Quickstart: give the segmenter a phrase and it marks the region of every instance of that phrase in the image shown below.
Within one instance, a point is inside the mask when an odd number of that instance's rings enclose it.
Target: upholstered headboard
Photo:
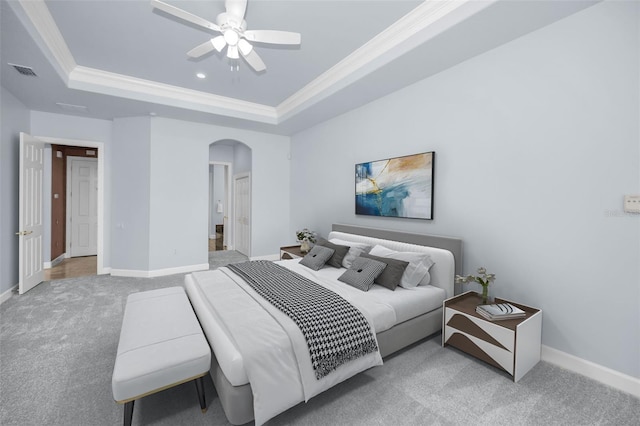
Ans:
[[[432,285],[443,288],[447,293],[447,297],[453,297],[454,287],[454,276],[462,266],[462,240],[454,238],[407,233],[396,231],[360,227],[348,225],[334,224],[330,237],[374,244],[380,244],[394,250],[405,251],[430,251],[431,257],[436,262],[431,271]]]

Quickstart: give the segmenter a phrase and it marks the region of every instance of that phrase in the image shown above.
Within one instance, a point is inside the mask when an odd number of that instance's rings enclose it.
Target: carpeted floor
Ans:
[[[637,425],[640,418],[640,400],[542,361],[518,383],[513,383],[507,375],[453,349],[441,348],[438,334],[384,360],[385,364],[367,371],[284,413],[270,421],[268,425],[467,425]],[[0,306],[0,425],[122,425],[122,407],[114,402],[111,393],[111,376],[126,297],[129,293],[183,284],[184,274],[150,279],[98,276],[45,282],[24,295],[13,297]],[[228,425],[209,377],[205,382],[209,410],[204,415],[200,412],[194,383],[187,383],[145,398],[135,403],[133,425]],[[232,252],[226,252],[227,259],[212,257],[212,267],[247,258]]]

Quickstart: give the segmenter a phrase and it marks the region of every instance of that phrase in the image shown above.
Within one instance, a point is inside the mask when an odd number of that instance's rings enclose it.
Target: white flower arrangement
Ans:
[[[480,275],[476,276],[470,274],[465,276],[457,275],[455,277],[455,283],[468,283],[475,282],[479,283],[482,287],[482,296],[483,304],[488,304],[488,288],[489,284],[495,280],[495,274],[488,274],[486,268],[480,267],[476,272]]]
[[[301,242],[306,241],[313,243],[317,242],[316,241],[316,233],[306,228],[304,228],[304,229],[296,231],[296,235],[297,241]]]

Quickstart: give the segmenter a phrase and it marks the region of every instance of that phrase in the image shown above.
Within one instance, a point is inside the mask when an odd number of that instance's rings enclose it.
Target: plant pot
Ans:
[[[309,252],[311,248],[309,241],[303,240],[301,243],[300,251],[305,253]]]

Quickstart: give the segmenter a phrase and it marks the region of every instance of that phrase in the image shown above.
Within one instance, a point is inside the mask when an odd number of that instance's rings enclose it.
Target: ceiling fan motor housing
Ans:
[[[228,28],[233,29],[241,33],[245,31],[247,27],[247,24],[245,20],[237,17],[226,12],[223,12],[217,16],[216,21],[217,25],[221,27],[223,30]]]

